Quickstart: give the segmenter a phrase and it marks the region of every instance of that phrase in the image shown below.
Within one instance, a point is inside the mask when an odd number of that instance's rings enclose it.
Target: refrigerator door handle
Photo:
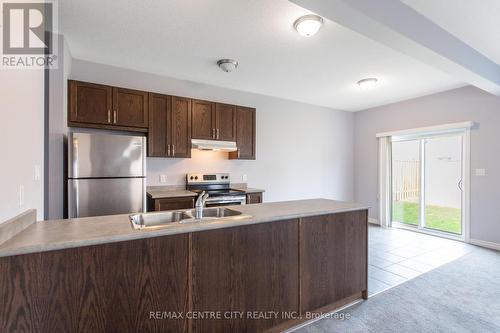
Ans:
[[[79,216],[79,194],[78,185],[78,181],[74,181],[73,183],[74,195],[74,202],[75,206],[74,209],[75,215],[74,217],[78,218]]]

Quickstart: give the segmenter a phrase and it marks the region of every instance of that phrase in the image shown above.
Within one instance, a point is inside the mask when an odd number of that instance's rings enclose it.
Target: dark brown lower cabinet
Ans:
[[[40,253],[0,258],[0,332],[158,332],[183,332],[187,330],[187,320],[166,320],[150,319],[151,312],[162,311],[172,311],[185,312],[188,308],[188,234],[179,235]]]
[[[157,211],[178,210],[194,208],[195,202],[196,197],[191,196],[189,197],[182,197],[166,198],[156,199],[148,198],[148,211]]]
[[[256,224],[190,233],[0,258],[0,332],[247,332],[280,331],[298,324],[306,319],[307,311],[330,311],[367,294],[367,210]]]
[[[300,263],[301,285],[301,312],[311,311],[341,300],[359,292],[366,292],[367,288],[367,211],[356,211],[352,212],[302,218],[300,222]]]
[[[255,204],[262,203],[263,201],[262,197],[262,193],[250,193],[246,194],[246,204]]]
[[[280,315],[286,312],[294,312],[298,310],[299,295],[298,266],[298,220],[290,220],[277,223],[266,223],[240,227],[228,228],[192,234],[192,274],[193,312],[213,311],[221,313],[243,312],[245,318],[201,320],[193,320],[192,332],[261,332],[287,320]],[[273,311],[281,313],[278,317],[267,320],[259,320],[247,317],[248,311],[262,313]]]

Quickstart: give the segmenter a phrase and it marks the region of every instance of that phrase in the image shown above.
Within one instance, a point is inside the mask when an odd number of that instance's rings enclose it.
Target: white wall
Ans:
[[[37,209],[37,218],[42,220],[44,211],[43,192],[44,136],[44,75],[43,70],[35,69],[29,70],[0,70],[0,111],[1,115],[0,130],[0,142],[2,142],[0,168],[0,223],[28,209]],[[24,204],[20,206],[19,189],[20,185],[24,186]],[[40,167],[40,179],[36,181],[34,175],[35,164]]]
[[[64,142],[67,132],[67,82],[71,66],[72,58],[64,36],[60,35],[57,40],[59,41],[58,50],[60,50],[58,58],[59,63],[57,69],[51,69],[49,75],[49,115],[48,152],[49,156],[48,161],[49,164],[47,197],[48,203],[48,219],[59,219],[63,218],[64,206],[64,189],[66,185],[64,179],[65,165],[65,151]]]
[[[500,196],[500,177],[497,173],[500,169],[500,155],[497,151],[498,142],[500,142],[500,98],[473,87],[462,88],[362,111],[355,114],[355,134],[354,145],[355,159],[354,182],[355,200],[371,206],[370,217],[378,219],[377,196],[377,143],[375,135],[380,132],[422,127],[470,120],[478,123],[478,127],[471,131],[471,169],[486,168],[486,177],[479,177],[472,174],[471,181],[471,238],[491,242],[500,243],[500,215],[498,211],[498,203]]]
[[[232,181],[236,183],[242,182],[242,175],[247,174],[249,186],[266,189],[265,201],[275,201],[293,199],[322,197],[343,200],[353,200],[353,114],[276,98],[222,88],[103,65],[73,59],[71,74],[72,79],[108,84],[156,92],[256,107],[257,111],[257,161],[229,161],[225,153],[193,151],[192,159],[170,159],[148,158],[148,185],[159,185],[159,174],[167,174],[168,184],[184,184],[184,174],[191,172],[228,172],[232,174]]]

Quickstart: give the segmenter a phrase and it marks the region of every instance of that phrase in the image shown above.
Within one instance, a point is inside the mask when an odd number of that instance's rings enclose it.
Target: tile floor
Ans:
[[[375,225],[369,225],[369,253],[368,286],[369,296],[378,293],[402,283],[408,280],[456,259],[471,251],[473,246],[460,242],[446,239],[406,230],[394,228],[382,228]]]

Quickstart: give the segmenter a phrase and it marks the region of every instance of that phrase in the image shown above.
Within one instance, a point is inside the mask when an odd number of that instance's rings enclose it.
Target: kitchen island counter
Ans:
[[[251,217],[239,219],[223,218],[211,222],[174,223],[165,227],[152,230],[136,230],[132,228],[129,219],[129,214],[95,217],[37,222],[33,224],[9,240],[0,245],[0,257],[39,252],[124,241],[216,229],[276,221],[310,216],[314,216],[369,209],[366,205],[323,199],[311,199],[305,200],[289,201],[237,206],[229,206]]]

